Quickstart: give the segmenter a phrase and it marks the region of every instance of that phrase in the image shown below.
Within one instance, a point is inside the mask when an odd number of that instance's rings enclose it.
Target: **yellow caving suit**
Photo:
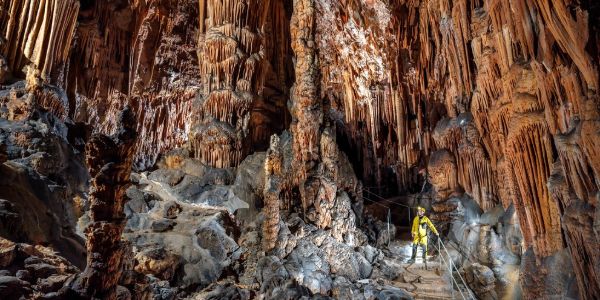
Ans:
[[[420,217],[416,216],[413,221],[412,230],[411,230],[413,238],[413,248],[411,260],[414,261],[416,254],[417,250],[417,246],[421,246],[423,249],[423,261],[426,262],[427,248],[427,244],[428,240],[427,235],[427,226],[434,234],[438,235],[437,229],[435,227],[428,217],[424,216]]]

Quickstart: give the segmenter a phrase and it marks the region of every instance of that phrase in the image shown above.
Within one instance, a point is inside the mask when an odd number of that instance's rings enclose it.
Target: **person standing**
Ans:
[[[421,246],[423,251],[423,261],[426,265],[427,247],[428,238],[427,235],[427,229],[431,230],[436,236],[440,236],[437,230],[433,224],[427,216],[425,216],[425,208],[419,206],[417,209],[418,214],[413,220],[411,232],[413,240],[412,250],[412,254],[411,258],[407,263],[414,263],[415,261],[418,246]]]

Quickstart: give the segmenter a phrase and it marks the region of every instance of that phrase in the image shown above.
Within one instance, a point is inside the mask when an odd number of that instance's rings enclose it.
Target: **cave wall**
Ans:
[[[515,208],[526,247],[533,252],[538,264],[566,248],[571,255],[582,299],[600,298],[599,212],[600,146],[600,105],[598,81],[600,6],[594,1],[508,0],[399,0],[388,2],[373,0],[265,1],[169,0],[143,1],[0,0],[0,84],[9,85],[28,77],[26,88],[45,87],[40,104],[63,120],[90,124],[94,131],[110,135],[117,131],[118,113],[128,104],[137,116],[134,166],[140,170],[152,166],[160,153],[187,142],[195,157],[216,168],[236,166],[249,152],[266,149],[271,134],[290,127],[294,140],[295,165],[305,208],[311,192],[310,172],[327,152],[320,143],[325,120],[337,132],[338,142],[328,132],[327,138],[347,146],[347,151],[367,184],[390,185],[397,191],[416,190],[426,178],[447,193],[466,191],[484,211],[499,205]],[[534,273],[536,264],[530,264],[526,272]]]
[[[291,4],[280,1],[256,1],[248,5],[229,1],[176,1],[170,0],[148,1],[27,1],[1,1],[0,33],[2,31],[0,77],[13,80],[25,77],[27,66],[34,65],[43,81],[57,86],[66,92],[69,104],[63,111],[72,121],[93,124],[94,131],[111,135],[117,128],[118,113],[128,104],[135,110],[140,138],[136,141],[134,167],[140,169],[151,167],[160,153],[190,141],[194,154],[213,166],[235,166],[248,154],[257,149],[266,150],[271,133],[282,131],[290,121],[289,113],[285,107],[292,79],[289,21],[291,14]],[[213,143],[222,144],[227,150],[208,150]]]
[[[127,103],[133,108],[138,118],[137,127],[140,137],[135,146],[136,156],[134,165],[139,168],[151,167],[159,153],[185,142],[190,126],[188,121],[192,113],[192,103],[200,87],[199,68],[196,52],[196,27],[198,16],[198,6],[196,1],[137,1],[131,5],[128,1],[83,1],[80,13],[69,65],[69,80],[65,83],[70,102],[71,117],[77,122],[93,123],[97,132],[113,134],[117,127],[118,114]]]

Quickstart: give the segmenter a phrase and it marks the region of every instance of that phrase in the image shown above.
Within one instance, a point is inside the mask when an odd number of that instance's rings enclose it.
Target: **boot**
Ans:
[[[411,264],[415,262],[415,260],[417,252],[417,245],[415,244],[413,244],[412,251],[412,255],[410,259],[408,261],[409,264]]]
[[[423,262],[425,266],[425,270],[427,270],[427,246],[425,245],[422,246],[423,252]]]

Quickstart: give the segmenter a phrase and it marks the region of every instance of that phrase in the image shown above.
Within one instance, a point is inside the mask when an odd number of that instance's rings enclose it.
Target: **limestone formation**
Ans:
[[[247,2],[235,1],[202,1],[200,3],[200,43],[202,47],[199,52],[200,66],[200,75],[203,85],[202,98],[198,104],[198,119],[190,136],[191,148],[195,157],[212,166],[221,167],[238,166],[247,150],[243,144],[247,135],[251,108],[255,100],[262,92],[265,74],[265,40],[263,31],[271,1],[252,0]]]
[[[43,78],[49,81],[59,81],[64,74],[64,67],[68,60],[70,48],[73,37],[80,5],[79,1],[70,0],[66,1],[4,0],[0,2],[2,13],[0,19],[0,31],[3,38],[8,42],[3,42],[1,53],[8,63],[6,67],[11,72],[18,77],[23,74],[23,68],[30,63],[34,64]]]
[[[266,155],[265,164],[265,183],[263,192],[265,205],[265,220],[263,224],[263,230],[264,248],[266,252],[274,248],[277,242],[279,232],[280,212],[280,197],[282,181],[282,162],[283,158],[280,152],[280,139],[276,134],[271,137],[271,143]]]
[[[126,190],[129,184],[129,180],[133,158],[134,146],[136,139],[135,122],[136,118],[131,109],[126,108],[120,116],[120,127],[117,133],[111,137],[99,134],[92,136],[86,147],[86,160],[91,178],[90,205],[90,223],[85,230],[86,235],[87,263],[85,270],[74,279],[69,288],[72,292],[80,297],[94,297],[108,299],[118,299],[118,284],[125,267],[125,253],[128,249],[121,237],[125,224],[123,208],[126,200]]]
[[[519,284],[524,298],[600,298],[600,108],[599,87],[600,10],[596,0],[543,0],[148,0],[144,1],[0,0],[0,227],[2,258],[10,268],[0,271],[0,297],[187,298],[289,298],[355,295],[367,298],[404,297],[404,292],[390,287],[404,277],[391,271],[398,255],[386,241],[404,237],[405,220],[414,215],[403,205],[427,207],[473,290],[481,298],[511,297]],[[57,270],[58,255],[82,269],[85,251],[88,263],[82,274],[71,268]],[[393,220],[389,228],[380,216],[389,209]],[[36,253],[33,249],[56,249],[56,256]]]
[[[362,161],[363,176],[375,183],[387,181],[380,174],[391,168],[396,176],[392,183],[399,185],[401,190],[409,189],[422,179],[413,177],[428,161],[429,177],[441,199],[449,197],[449,185],[462,187],[486,211],[501,203],[507,208],[514,204],[527,247],[532,247],[538,258],[550,256],[567,247],[576,261],[582,260],[576,252],[585,253],[584,248],[568,242],[565,226],[567,202],[582,200],[594,212],[597,206],[594,196],[598,188],[595,164],[598,160],[594,146],[597,140],[598,100],[597,55],[598,35],[596,25],[598,14],[589,2],[549,1],[400,1],[387,5],[375,1],[354,3],[341,9],[331,9],[317,21],[322,39],[321,63],[324,71],[322,85],[323,95],[337,100],[342,117],[344,134]],[[586,272],[578,271],[579,286],[593,287],[579,293],[585,299],[597,293]],[[555,189],[551,169],[558,160],[565,182]],[[452,157],[441,164],[438,151],[448,151]],[[319,1],[324,8],[338,8],[336,1]],[[456,167],[456,184],[452,174]],[[442,177],[443,173],[449,174],[449,180]],[[591,244],[598,240],[590,236]]]

